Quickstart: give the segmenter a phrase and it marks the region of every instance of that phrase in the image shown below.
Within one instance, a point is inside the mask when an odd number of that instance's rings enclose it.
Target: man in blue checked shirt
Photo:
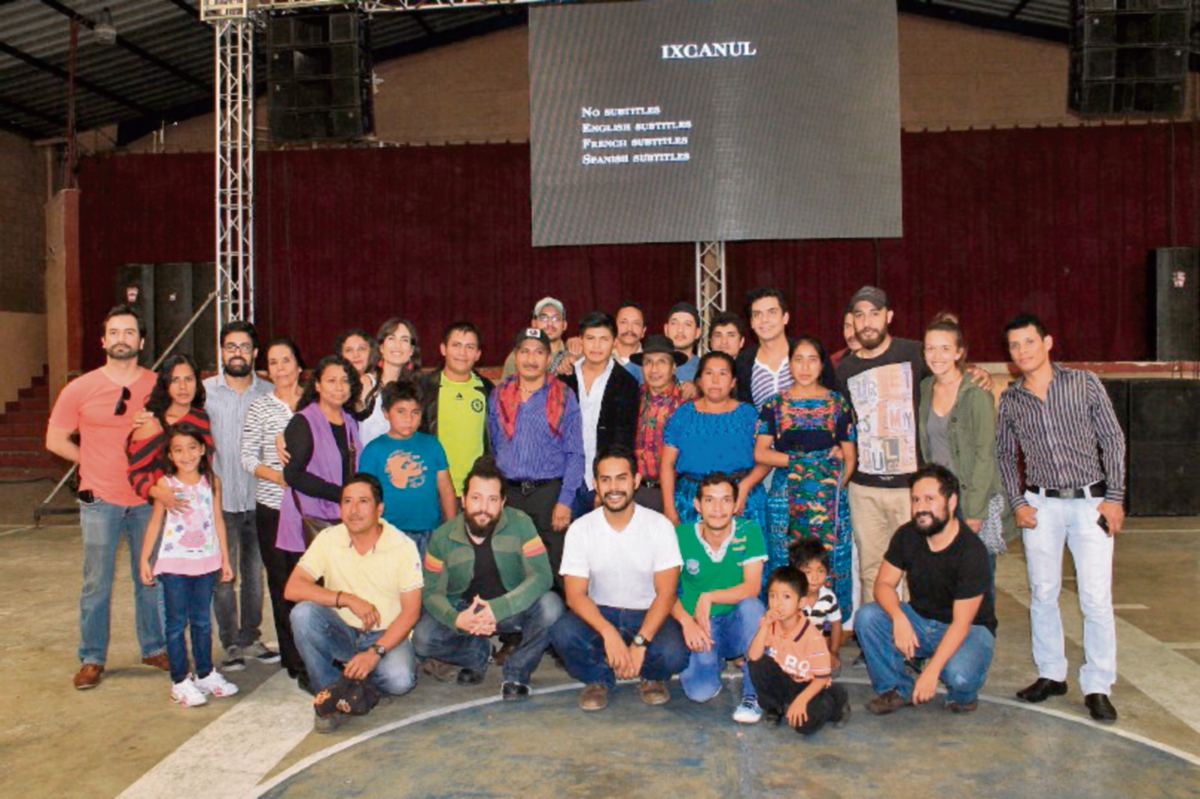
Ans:
[[[552,344],[544,331],[530,327],[522,330],[516,337],[514,354],[517,372],[500,383],[489,398],[488,431],[495,450],[496,461],[507,482],[508,506],[524,511],[531,517],[546,547],[557,585],[561,592],[560,568],[566,530],[571,522],[571,504],[583,480],[585,462],[580,409],[574,394],[560,381],[546,376]]]

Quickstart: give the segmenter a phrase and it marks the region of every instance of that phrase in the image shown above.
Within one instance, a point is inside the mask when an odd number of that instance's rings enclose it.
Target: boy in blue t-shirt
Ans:
[[[422,417],[418,389],[412,382],[402,380],[387,384],[381,392],[381,404],[390,425],[387,435],[377,437],[365,447],[359,461],[359,469],[376,477],[384,489],[384,519],[409,536],[416,543],[423,561],[430,533],[443,521],[457,515],[456,501],[444,448],[435,436],[417,431]]]

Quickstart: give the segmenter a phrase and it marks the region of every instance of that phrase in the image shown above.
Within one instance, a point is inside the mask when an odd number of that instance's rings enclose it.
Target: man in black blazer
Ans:
[[[633,450],[639,402],[639,387],[636,379],[612,358],[617,326],[612,316],[602,312],[592,312],[580,321],[580,335],[583,346],[583,358],[576,362],[572,373],[559,378],[575,392],[581,410],[585,456],[585,482],[577,494],[573,515],[577,517],[594,509],[595,501],[592,464],[597,451],[618,444]]]

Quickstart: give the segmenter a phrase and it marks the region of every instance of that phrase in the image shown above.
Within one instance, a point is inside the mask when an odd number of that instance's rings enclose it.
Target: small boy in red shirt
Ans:
[[[791,565],[774,569],[767,581],[768,608],[748,649],[751,679],[758,693],[759,704],[769,717],[783,718],[801,734],[812,735],[828,721],[839,727],[849,719],[850,707],[846,688],[832,683],[829,646],[819,627],[802,613],[801,602],[808,592],[808,581],[804,574]]]

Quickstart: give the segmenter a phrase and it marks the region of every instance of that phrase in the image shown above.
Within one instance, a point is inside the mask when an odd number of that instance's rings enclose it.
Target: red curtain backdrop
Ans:
[[[1000,332],[1005,320],[1023,308],[1041,314],[1054,334],[1059,358],[1081,360],[1145,359],[1152,355],[1147,329],[1147,257],[1152,248],[1200,243],[1197,231],[1196,140],[1189,125],[1122,125],[1101,127],[902,134],[904,238],[877,240],[730,242],[727,247],[729,307],[740,311],[745,291],[758,285],[778,285],[793,299],[792,330],[816,332],[838,350],[843,306],[859,285],[877,282],[893,297],[895,333],[915,337],[939,309],[959,312],[974,359],[1003,360]],[[594,307],[614,311],[621,299],[634,298],[644,306],[652,329],[658,329],[669,305],[694,296],[694,247],[688,243],[533,249],[530,242],[529,153],[527,144],[372,149],[325,149],[264,153],[256,160],[257,312],[262,335],[291,334],[311,361],[328,351],[341,328],[374,328],[389,315],[407,316],[418,326],[426,363],[436,363],[439,332],[450,320],[471,319],[483,330],[485,363],[499,363],[516,329],[528,322],[533,301],[548,294],[564,300],[572,321]],[[114,156],[88,159],[81,164],[84,304],[87,330],[94,331],[114,298],[114,271],[121,264],[213,260],[214,163],[211,154]],[[88,347],[87,365],[97,365],[101,352]]]

